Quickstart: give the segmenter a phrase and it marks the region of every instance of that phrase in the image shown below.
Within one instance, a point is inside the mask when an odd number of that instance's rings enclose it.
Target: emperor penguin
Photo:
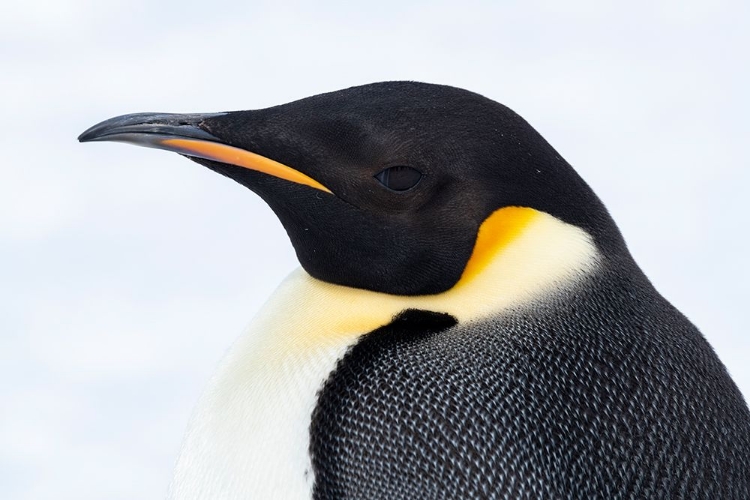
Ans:
[[[527,122],[503,105],[464,89],[414,82],[386,82],[355,87],[265,109],[205,114],[139,113],[109,119],[83,132],[79,141],[120,141],[179,153],[251,189],[268,203],[286,230],[301,265],[279,287],[222,362],[194,411],[175,470],[168,497],[173,500],[318,499],[750,499],[750,412],[738,388],[700,331],[657,292],[635,262],[605,206],[575,171]]]

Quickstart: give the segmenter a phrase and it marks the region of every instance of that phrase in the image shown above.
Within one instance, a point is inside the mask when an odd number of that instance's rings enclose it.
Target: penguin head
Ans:
[[[256,192],[268,203],[285,227],[303,268],[314,277],[327,282],[396,295],[438,294],[455,287],[475,257],[479,230],[494,214],[503,213],[502,231],[517,231],[531,211],[545,213],[582,229],[610,253],[624,248],[620,235],[603,205],[579,176],[531,126],[507,107],[474,93],[452,87],[412,82],[386,82],[350,88],[264,109],[221,113],[183,115],[148,113],[120,116],[95,125],[80,136],[79,141],[121,141],[178,152]]]

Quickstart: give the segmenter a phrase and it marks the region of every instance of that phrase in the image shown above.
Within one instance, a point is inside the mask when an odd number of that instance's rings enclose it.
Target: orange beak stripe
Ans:
[[[332,194],[330,190],[314,179],[290,167],[260,155],[235,147],[219,143],[196,139],[168,138],[157,140],[158,144],[172,151],[182,154],[216,161],[241,167],[260,172],[295,183],[302,184]]]

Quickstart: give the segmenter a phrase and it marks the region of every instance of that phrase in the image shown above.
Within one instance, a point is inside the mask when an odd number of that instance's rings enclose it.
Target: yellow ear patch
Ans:
[[[525,207],[505,207],[494,212],[481,224],[472,254],[456,287],[472,280],[483,271],[501,250],[513,242],[523,230],[530,226],[534,219],[540,215],[538,211]]]

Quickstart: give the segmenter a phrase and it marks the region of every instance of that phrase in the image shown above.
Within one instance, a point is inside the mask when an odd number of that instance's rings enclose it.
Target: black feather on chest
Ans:
[[[655,292],[644,278],[624,280],[603,272],[573,292],[475,324],[458,324],[450,315],[421,311],[405,311],[390,324],[370,333],[350,349],[322,388],[312,417],[310,450],[315,478],[315,499],[517,498],[750,498],[750,414],[739,392],[715,354],[694,326]]]

